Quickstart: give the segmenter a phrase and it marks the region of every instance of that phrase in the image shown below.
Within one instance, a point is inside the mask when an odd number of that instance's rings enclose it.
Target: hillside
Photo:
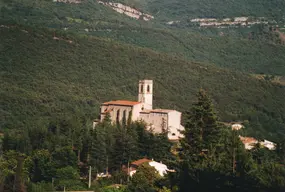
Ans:
[[[147,5],[149,10],[157,17],[159,17],[162,19],[168,18],[177,19],[185,18],[208,17],[216,17],[220,18],[227,17],[250,16],[258,16],[263,17],[268,16],[272,16],[278,19],[284,18],[285,8],[285,2],[282,0],[269,1],[267,0],[238,0],[234,1],[230,0],[171,0],[145,0],[149,3]]]
[[[245,71],[251,73],[265,73],[275,75],[285,75],[285,67],[284,63],[285,57],[285,46],[261,41],[255,41],[246,39],[227,36],[213,36],[203,35],[187,30],[171,30],[173,31],[165,30],[145,29],[135,28],[116,28],[109,32],[105,30],[101,31],[91,31],[86,34],[92,35],[106,37],[121,41],[122,42],[131,44],[179,56],[184,59],[193,60],[202,62],[213,63],[219,66],[225,67],[241,71]]]
[[[250,120],[251,126],[250,130],[254,130],[251,134],[262,138],[264,137],[275,140],[280,137],[284,137],[285,107],[284,99],[285,89],[280,86],[272,84],[268,81],[260,80],[242,73],[216,67],[217,66],[185,61],[178,57],[168,55],[106,39],[74,35],[57,31],[56,32],[46,29],[39,29],[27,27],[7,26],[0,28],[1,96],[1,129],[12,128],[41,127],[47,125],[52,118],[59,117],[85,116],[87,118],[94,119],[98,116],[99,104],[105,101],[116,99],[129,99],[136,100],[137,90],[137,83],[139,79],[147,78],[154,79],[155,84],[154,103],[156,107],[173,108],[182,111],[189,110],[190,105],[194,100],[194,96],[201,87],[207,90],[215,103],[219,114],[223,121],[242,120]]]
[[[23,23],[45,27],[56,28],[73,28],[73,30],[84,31],[84,28],[89,26],[108,27],[125,25],[128,26],[139,26],[142,24],[146,26],[150,26],[153,24],[150,22],[139,22],[134,19],[123,14],[118,13],[110,8],[99,3],[95,0],[91,0],[77,1],[81,3],[69,3],[59,2],[40,0],[30,1],[32,0],[13,0],[9,1],[5,0],[0,3],[1,13],[0,15],[2,20],[9,21],[15,21],[19,23]]]
[[[64,3],[39,0],[35,1],[25,0],[13,0],[0,3],[1,11],[1,23],[18,23],[44,27],[55,28],[71,32],[101,37],[106,37],[126,43],[150,49],[161,52],[169,53],[191,61],[193,60],[201,62],[213,63],[219,66],[252,73],[261,73],[285,76],[285,66],[283,65],[285,58],[285,46],[261,40],[250,40],[238,35],[231,30],[216,31],[212,29],[205,29],[201,30],[193,29],[180,29],[173,27],[167,28],[155,16],[153,20],[149,21],[136,20],[125,15],[117,12],[108,7],[91,0],[81,1],[81,3]],[[145,6],[148,2],[144,1],[146,4],[139,6],[141,11],[147,10]],[[135,6],[131,0],[125,3],[131,6]],[[247,29],[244,33],[248,34],[251,29]],[[223,32],[223,36],[217,35]]]
[[[284,17],[285,9],[285,2],[282,0],[269,1],[267,0],[238,0],[234,1],[228,0],[167,0],[139,0],[141,1],[133,0],[117,0],[115,1],[127,4],[137,8],[140,8],[148,11],[158,19],[161,20],[167,20],[186,19],[200,17],[208,17],[206,18],[215,17],[219,18],[230,17],[248,16],[267,17],[274,17],[277,19],[281,19]]]

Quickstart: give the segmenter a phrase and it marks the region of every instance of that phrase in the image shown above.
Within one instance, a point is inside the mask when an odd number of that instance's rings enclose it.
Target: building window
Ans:
[[[166,122],[165,118],[162,118],[161,127],[163,132],[165,132],[167,128],[166,126]]]
[[[126,121],[123,123],[126,123],[127,119],[127,114],[125,109],[123,112],[123,114],[122,121]]]
[[[120,117],[120,109],[117,110],[116,118],[116,122],[119,123]]]
[[[148,84],[147,89],[148,94],[150,91],[150,86]]]
[[[143,93],[143,85],[141,85],[141,93]]]

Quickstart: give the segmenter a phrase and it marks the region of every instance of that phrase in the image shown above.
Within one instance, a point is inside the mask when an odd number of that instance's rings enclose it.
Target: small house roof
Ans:
[[[114,100],[116,101],[111,101],[103,103],[103,105],[114,105],[129,106],[133,106],[141,103],[136,101],[121,100]]]
[[[144,159],[140,159],[135,161],[130,164],[133,165],[137,165],[138,166],[142,164],[147,162],[151,162],[152,161],[146,158],[142,158]]]
[[[245,137],[239,136],[240,140],[245,144],[258,143],[258,142],[255,138],[251,137]]]

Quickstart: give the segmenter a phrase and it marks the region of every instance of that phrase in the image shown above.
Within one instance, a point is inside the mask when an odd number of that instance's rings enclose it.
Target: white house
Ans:
[[[146,163],[150,165],[152,167],[154,167],[160,176],[164,176],[169,172],[174,172],[174,170],[172,170],[168,169],[167,165],[166,165],[161,162],[157,162],[153,160],[145,159],[146,158],[142,159],[132,162],[130,167],[129,170],[129,175],[132,176],[136,173],[136,170],[141,164]]]
[[[238,123],[235,123],[231,125],[232,130],[239,130],[243,128],[244,126],[243,125]]]
[[[131,121],[143,120],[147,125],[147,129],[152,131],[155,133],[161,133],[164,131],[168,131],[168,138],[171,140],[177,140],[184,136],[180,132],[185,129],[181,124],[181,112],[175,110],[167,109],[153,109],[153,80],[140,80],[139,83],[138,97],[138,101],[118,100],[106,102],[101,105],[101,113],[100,120],[102,121],[107,113],[109,113],[112,121],[115,122],[119,121],[120,122],[124,119],[122,118],[128,119],[131,114]]]
[[[240,140],[241,140],[245,147],[245,149],[250,150],[258,143],[258,140],[254,139],[256,138],[251,137],[247,137],[239,136]]]
[[[265,140],[261,142],[260,141],[260,145],[269,149],[270,150],[275,150],[276,148],[276,144],[270,141],[266,140]]]
[[[161,163],[154,161],[153,161],[149,162],[149,164],[150,166],[155,168],[159,174],[161,176],[162,176],[166,175],[169,170],[167,166],[167,165],[164,164],[160,162]]]
[[[260,142],[256,139],[252,137],[245,137],[239,136],[240,139],[245,146],[245,149],[250,150],[253,148],[254,148],[255,145],[259,143],[261,146],[266,148],[270,150],[275,150],[276,148],[276,144],[270,141],[266,140]]]

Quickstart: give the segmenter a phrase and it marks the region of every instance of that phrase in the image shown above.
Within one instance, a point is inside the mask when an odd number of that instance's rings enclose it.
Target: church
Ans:
[[[123,118],[127,119],[131,118],[132,121],[144,121],[147,125],[147,129],[151,130],[155,133],[162,133],[163,131],[167,131],[169,140],[177,140],[183,136],[180,132],[185,128],[181,125],[181,112],[175,110],[167,109],[153,109],[153,80],[140,80],[138,86],[138,101],[118,100],[106,102],[101,105],[100,114],[100,120],[102,121],[107,113],[109,113],[112,121],[115,122],[119,121],[121,122]]]

